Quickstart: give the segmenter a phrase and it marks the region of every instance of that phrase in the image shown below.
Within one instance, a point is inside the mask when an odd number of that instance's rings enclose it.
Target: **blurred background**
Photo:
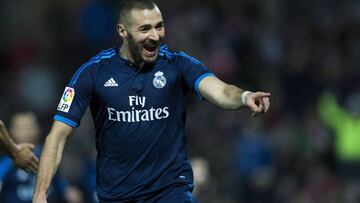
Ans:
[[[195,94],[189,95],[187,130],[189,150],[196,176],[194,193],[199,202],[222,203],[259,203],[264,202],[275,203],[356,203],[360,201],[360,1],[356,0],[200,0],[158,0],[158,4],[163,14],[166,31],[166,42],[171,50],[182,50],[204,62],[217,76],[226,82],[235,84],[247,90],[261,90],[271,92],[272,107],[266,115],[253,118],[248,110],[236,112],[223,111],[205,101],[198,100]],[[101,50],[121,43],[115,31],[117,19],[117,0],[91,0],[1,0],[0,5],[0,118],[9,126],[15,112],[30,111],[34,112],[40,124],[41,144],[52,122],[52,118],[64,88],[77,68]],[[95,176],[94,159],[95,155],[94,134],[91,116],[87,113],[66,146],[61,166],[61,172],[68,182],[80,190],[82,197],[78,202],[93,202]]]

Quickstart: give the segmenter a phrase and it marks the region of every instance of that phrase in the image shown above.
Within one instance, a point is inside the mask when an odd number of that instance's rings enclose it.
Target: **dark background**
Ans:
[[[220,78],[226,82],[235,84],[247,90],[261,90],[271,92],[271,108],[267,115],[252,118],[248,110],[236,112],[224,111],[205,101],[198,100],[194,94],[189,96],[188,116],[187,123],[190,156],[207,160],[210,171],[209,179],[198,196],[205,202],[312,202],[318,203],[341,202],[359,202],[360,189],[358,164],[360,156],[343,164],[336,154],[337,132],[328,126],[320,119],[318,109],[319,99],[324,92],[330,92],[336,97],[340,107],[350,114],[356,122],[360,106],[360,100],[355,100],[360,91],[360,1],[354,0],[236,0],[201,0],[197,1],[183,0],[157,1],[163,14],[166,31],[166,42],[171,50],[182,50],[204,62]],[[83,0],[1,0],[0,5],[0,116],[7,124],[14,112],[28,110],[35,112],[41,124],[43,137],[48,132],[56,107],[64,88],[77,68],[101,50],[121,43],[115,31],[117,19],[117,1]],[[86,114],[81,126],[68,141],[61,166],[65,175],[74,185],[80,185],[79,178],[84,168],[81,161],[94,151],[94,136],[91,118]],[[346,164],[346,172],[340,169]]]

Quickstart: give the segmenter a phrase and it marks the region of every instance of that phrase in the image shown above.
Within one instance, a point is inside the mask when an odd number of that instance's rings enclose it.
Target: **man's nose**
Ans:
[[[154,41],[158,41],[160,37],[159,33],[155,30],[157,29],[151,29],[150,32],[149,39]]]

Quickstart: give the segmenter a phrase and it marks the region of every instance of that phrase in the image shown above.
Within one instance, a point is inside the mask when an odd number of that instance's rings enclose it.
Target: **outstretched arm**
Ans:
[[[73,128],[63,123],[58,121],[54,121],[52,128],[46,139],[43,150],[41,155],[40,162],[39,170],[37,175],[36,186],[33,198],[33,202],[40,203],[47,202],[46,198],[51,182],[51,181],[55,174],[58,168],[59,164],[61,160],[62,154],[66,141],[68,137],[72,132]]]
[[[233,85],[227,84],[222,81],[214,76],[210,76],[205,78],[200,82],[199,87],[199,91],[202,96],[209,101],[224,109],[232,110],[236,110],[241,108],[245,106],[251,109],[253,117],[254,116],[260,113],[266,113],[270,105],[269,96],[270,98],[270,93],[260,92],[255,92],[245,91]]]
[[[34,149],[34,145],[26,143],[18,144],[17,144],[12,140],[7,131],[6,128],[5,124],[0,120],[0,151],[11,157],[13,161],[16,166],[21,168],[28,172],[32,171],[30,172],[36,173],[38,168],[38,160],[32,151]]]

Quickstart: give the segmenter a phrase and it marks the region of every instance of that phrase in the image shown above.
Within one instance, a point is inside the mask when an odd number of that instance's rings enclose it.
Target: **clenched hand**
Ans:
[[[268,110],[270,106],[270,93],[260,92],[252,92],[247,95],[246,96],[245,101],[245,105],[249,107],[251,109],[253,117],[254,116],[255,116],[262,113],[266,113]]]
[[[13,161],[16,166],[19,167],[28,172],[31,172],[36,173],[38,169],[39,160],[38,159],[32,151],[33,151],[34,147],[34,145],[26,143],[22,143],[17,145],[15,153],[13,155]]]

